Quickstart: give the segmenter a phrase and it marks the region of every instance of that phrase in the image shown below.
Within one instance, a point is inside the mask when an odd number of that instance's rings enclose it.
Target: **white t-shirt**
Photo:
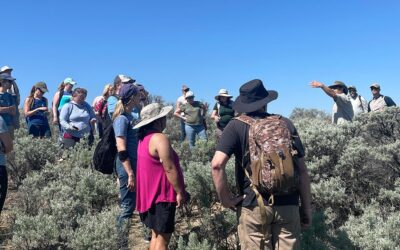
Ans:
[[[182,105],[187,103],[187,101],[184,96],[180,96],[177,100],[177,103],[181,104],[180,105],[181,107]],[[181,112],[181,116],[184,116],[184,114],[185,113]]]
[[[366,99],[359,95],[358,95],[354,98],[349,95],[353,108],[354,117],[363,113],[367,113],[368,111],[368,103],[367,103]]]

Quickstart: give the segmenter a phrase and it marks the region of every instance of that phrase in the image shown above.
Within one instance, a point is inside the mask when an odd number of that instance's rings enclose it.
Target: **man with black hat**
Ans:
[[[385,109],[387,107],[396,106],[396,104],[390,97],[380,94],[380,85],[377,83],[373,83],[370,87],[373,97],[373,98],[368,104],[368,112],[381,111]]]
[[[238,221],[238,232],[241,249],[300,249],[300,227],[307,228],[311,223],[311,204],[310,181],[304,161],[304,149],[293,123],[287,118],[267,113],[266,105],[277,98],[278,92],[271,90],[266,90],[261,81],[257,79],[248,82],[241,86],[239,95],[233,104],[233,109],[240,114],[244,114],[254,121],[262,121],[272,117],[278,117],[287,127],[291,134],[293,150],[297,151],[297,161],[296,167],[299,173],[300,182],[295,192],[284,195],[272,195],[258,190],[259,188],[254,186],[254,180],[252,175],[253,163],[249,158],[253,156],[249,144],[254,137],[250,138],[250,125],[239,119],[232,119],[224,129],[211,164],[212,168],[212,175],[218,196],[223,206],[237,211]],[[240,195],[235,197],[228,188],[225,166],[232,154],[235,154],[236,181]],[[301,201],[300,215],[299,210],[299,197]]]
[[[368,104],[365,98],[358,94],[355,86],[349,86],[348,89],[350,98],[353,108],[354,117],[361,114],[369,112],[368,111]]]
[[[332,124],[341,124],[352,121],[354,115],[353,108],[350,98],[348,95],[348,91],[347,87],[343,82],[339,81],[335,81],[332,85],[328,87],[322,83],[317,81],[312,81],[310,86],[314,88],[321,88],[328,96],[332,97],[335,103],[332,110]]]

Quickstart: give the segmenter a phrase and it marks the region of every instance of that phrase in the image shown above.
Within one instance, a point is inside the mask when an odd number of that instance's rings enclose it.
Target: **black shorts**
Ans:
[[[176,203],[164,202],[159,202],[161,203],[153,204],[149,210],[143,213],[140,213],[140,218],[143,223],[149,228],[153,230],[158,233],[162,233],[169,234],[174,232],[175,221]]]

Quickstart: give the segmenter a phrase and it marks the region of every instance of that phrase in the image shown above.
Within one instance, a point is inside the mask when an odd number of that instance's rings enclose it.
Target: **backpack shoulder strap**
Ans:
[[[246,115],[243,114],[239,116],[233,118],[234,120],[238,120],[249,125],[250,127],[256,120]]]

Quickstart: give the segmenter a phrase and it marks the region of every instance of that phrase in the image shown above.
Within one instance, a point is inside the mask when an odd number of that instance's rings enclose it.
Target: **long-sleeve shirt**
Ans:
[[[89,134],[92,128],[91,127],[90,121],[97,119],[93,110],[90,105],[86,102],[78,104],[72,101],[63,106],[60,113],[60,123],[63,129],[69,134],[75,137],[82,138],[87,134]],[[79,128],[77,130],[73,128],[73,127]]]

